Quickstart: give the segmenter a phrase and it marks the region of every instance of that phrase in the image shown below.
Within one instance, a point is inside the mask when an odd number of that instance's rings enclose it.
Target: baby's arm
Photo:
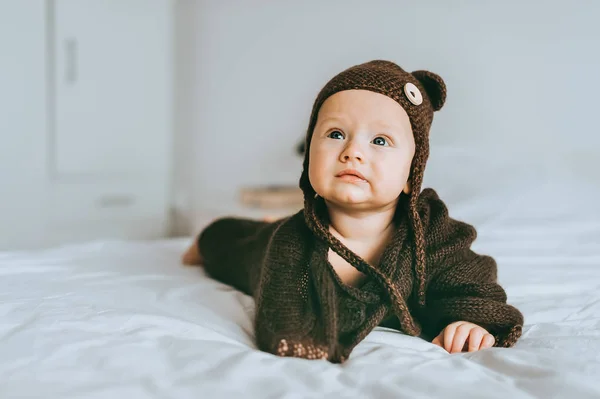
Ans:
[[[303,222],[303,213],[298,214],[273,222],[231,218],[223,218],[212,223],[203,230],[197,240],[197,247],[188,250],[192,259],[201,260],[209,275],[246,293],[254,296],[256,307],[254,326],[257,347],[262,351],[281,356],[340,361],[340,357],[331,348],[337,348],[337,342],[330,342],[325,339],[320,328],[314,328],[318,324],[317,315],[308,296],[310,288],[306,279],[308,264],[306,257],[308,245],[305,234],[310,234]]]
[[[309,243],[306,236],[311,233],[303,222],[303,214],[299,213],[280,224],[270,243],[265,256],[261,277],[255,297],[256,303],[256,312],[255,325],[257,346],[262,351],[285,357],[296,357],[314,360],[323,359],[336,363],[343,361],[337,342],[337,333],[333,336],[325,331],[324,324],[329,316],[322,303],[319,313],[312,306],[318,305],[310,295],[316,293],[311,288],[312,283],[308,280],[309,258],[307,260]]]
[[[520,336],[524,320],[520,311],[507,303],[507,296],[504,290],[497,282],[497,266],[494,258],[476,253],[470,248],[476,236],[475,228],[467,224],[450,218],[443,202],[433,192],[427,192],[425,199],[426,203],[422,208],[422,217],[424,224],[430,230],[425,230],[427,262],[425,306],[418,310],[419,318],[429,335],[436,337],[455,322],[467,322],[475,324],[494,337],[494,346],[505,347],[512,347]]]

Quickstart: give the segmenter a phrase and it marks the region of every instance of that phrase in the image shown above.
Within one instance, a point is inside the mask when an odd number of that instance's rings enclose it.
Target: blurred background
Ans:
[[[305,133],[312,104],[320,88],[335,74],[352,65],[374,59],[390,59],[407,70],[428,69],[442,76],[448,87],[447,105],[436,114],[431,132],[431,154],[424,183],[437,189],[458,217],[468,214],[470,223],[482,223],[529,185],[550,180],[557,182],[557,204],[577,196],[591,206],[599,199],[585,197],[585,186],[598,188],[600,131],[596,120],[600,90],[599,1],[397,1],[121,0],[0,0],[0,250],[17,250],[99,239],[150,239],[193,235],[211,219],[227,214],[255,217],[291,213],[299,204],[289,199],[258,207],[242,200],[244,191],[264,187],[294,190],[301,172],[302,156],[296,150]],[[496,205],[467,209],[460,206],[474,198],[482,204],[494,200]],[[533,209],[538,198],[523,205]],[[577,186],[567,185],[576,176]]]

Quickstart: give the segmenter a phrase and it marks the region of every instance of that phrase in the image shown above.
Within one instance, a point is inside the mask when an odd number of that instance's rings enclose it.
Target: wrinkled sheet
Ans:
[[[254,304],[253,299],[207,277],[201,269],[182,266],[178,260],[192,237],[155,241],[98,241],[34,251],[0,253],[0,397],[81,398],[321,398],[331,394],[341,398],[600,398],[600,217],[595,209],[600,190],[588,181],[568,183],[577,186],[577,196],[566,196],[564,179],[529,179],[537,183],[518,186],[508,180],[474,199],[465,190],[444,190],[452,205],[450,215],[469,220],[477,226],[479,235],[474,249],[494,255],[499,265],[499,280],[507,292],[509,300],[525,314],[524,335],[513,349],[493,348],[477,352],[451,355],[426,341],[379,327],[357,346],[346,364],[278,357],[255,350],[252,327]]]

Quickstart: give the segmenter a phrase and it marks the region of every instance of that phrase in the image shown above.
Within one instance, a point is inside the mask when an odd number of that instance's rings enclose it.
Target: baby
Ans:
[[[202,264],[209,275],[254,297],[256,302],[255,330],[258,349],[278,355],[344,362],[357,344],[377,326],[384,326],[428,340],[452,353],[478,350],[491,347],[512,347],[521,335],[523,315],[507,302],[506,292],[496,283],[497,267],[493,258],[473,252],[470,247],[477,235],[473,226],[450,218],[445,204],[431,188],[421,190],[425,166],[429,153],[429,132],[434,112],[442,108],[446,97],[446,85],[439,76],[429,71],[407,72],[391,61],[375,60],[346,69],[331,79],[319,93],[313,106],[305,143],[305,156],[300,183],[305,198],[304,209],[293,215],[277,221],[259,221],[237,218],[221,218],[206,227],[183,257],[185,264]]]

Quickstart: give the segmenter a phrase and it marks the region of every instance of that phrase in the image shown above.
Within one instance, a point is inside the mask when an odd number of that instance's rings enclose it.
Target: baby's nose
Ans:
[[[345,161],[356,160],[362,162],[364,158],[364,155],[362,150],[360,146],[355,143],[349,143],[344,152],[343,153],[343,160]]]
[[[357,161],[362,161],[362,158],[360,154],[352,155],[352,156],[347,154],[344,156],[344,160],[348,161],[354,159],[359,160]]]
[[[342,155],[342,159],[346,162],[354,160],[361,162],[364,160],[364,155],[363,150],[359,143],[355,140],[351,140],[346,146]]]

